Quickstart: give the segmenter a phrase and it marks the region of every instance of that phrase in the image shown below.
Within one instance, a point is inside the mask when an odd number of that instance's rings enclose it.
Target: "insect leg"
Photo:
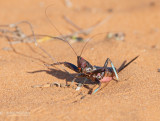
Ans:
[[[67,62],[60,62],[51,64],[49,65],[51,66],[63,64],[66,68],[67,67],[76,72],[79,73],[78,67],[71,63]]]
[[[97,89],[96,88],[92,94],[94,94],[99,90],[101,86],[101,82],[99,82],[99,87]]]
[[[116,76],[117,80],[119,80],[118,75],[114,66],[112,62],[108,57],[104,65],[104,67],[107,67],[108,63],[108,61],[110,61],[111,65]]]
[[[83,83],[79,83],[76,89],[76,91],[80,90],[81,86],[84,85],[87,80],[87,79],[86,77]]]
[[[72,81],[70,86],[73,85],[73,84],[77,78],[81,77],[85,77],[85,74],[81,73],[78,73],[78,75],[76,75]]]
[[[71,87],[77,78],[78,78],[79,74],[75,76],[70,85]]]

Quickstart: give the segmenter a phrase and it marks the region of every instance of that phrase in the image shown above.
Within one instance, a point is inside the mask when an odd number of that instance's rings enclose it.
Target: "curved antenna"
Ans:
[[[62,36],[62,39],[59,40],[62,40],[68,44],[76,55],[77,57],[78,55],[77,54],[69,42],[66,40],[65,39],[62,34],[53,23],[49,17],[47,13],[47,9],[55,4],[52,4],[48,6],[47,7],[45,10],[45,14],[47,18],[47,19],[52,26],[53,27],[54,27],[57,32]]]
[[[84,49],[88,43],[90,41],[97,36],[105,33],[106,32],[102,33],[99,33],[95,35],[94,35],[86,41],[85,45],[84,45],[80,54],[81,57],[83,50],[84,52]]]
[[[32,34],[33,34],[35,45],[37,46],[46,54],[55,62],[57,62],[55,58],[54,58],[48,53],[46,53],[48,52],[39,45],[38,44],[36,39],[35,34],[33,30],[33,28],[31,24],[32,23],[30,23],[27,21],[23,21],[13,24],[11,24],[8,26],[13,27],[14,27],[18,25],[19,24],[23,23],[28,24],[31,29]],[[69,73],[66,69],[61,66],[60,65],[61,69],[62,69],[66,72]],[[57,39],[58,39],[58,38],[57,37]],[[58,61],[58,63],[59,63],[59,62]]]

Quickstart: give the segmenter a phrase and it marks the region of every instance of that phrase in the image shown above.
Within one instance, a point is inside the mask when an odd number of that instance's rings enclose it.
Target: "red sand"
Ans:
[[[41,88],[32,88],[33,85],[50,83],[55,82],[65,83],[66,79],[71,81],[68,75],[61,72],[54,68],[50,70],[44,66],[42,60],[48,63],[52,63],[52,60],[33,44],[16,44],[14,47],[18,53],[11,51],[5,51],[1,49],[5,47],[10,47],[6,39],[2,38],[0,40],[0,118],[2,121],[6,120],[19,121],[25,120],[36,121],[52,120],[59,121],[80,121],[84,120],[99,121],[160,121],[160,73],[156,71],[160,66],[160,0],[134,0],[130,1],[126,0],[75,0],[72,7],[68,8],[64,5],[64,1],[58,1],[22,0],[7,0],[3,1],[1,0],[0,11],[1,24],[5,24],[14,23],[23,20],[27,20],[31,22],[34,27],[35,33],[48,34],[55,36],[59,35],[48,22],[45,15],[45,8],[51,4],[56,4],[47,10],[52,21],[63,34],[69,33],[72,27],[67,24],[62,18],[63,14],[67,16],[79,26],[83,28],[87,28],[94,24],[98,21],[103,19],[107,16],[111,16],[109,21],[101,26],[97,27],[90,36],[94,35],[101,32],[124,32],[126,35],[124,42],[119,41],[105,41],[97,37],[87,45],[82,56],[92,64],[102,66],[107,58],[111,59],[116,67],[120,66],[124,60],[129,61],[136,56],[140,55],[138,59],[131,64],[119,74],[120,81],[118,83],[114,81],[109,82],[107,86],[92,96],[88,94],[89,89],[82,87],[81,92],[71,88],[58,88],[54,87],[39,89]],[[59,61],[67,61],[76,64],[76,57],[68,45],[58,41],[48,41],[46,42],[40,43],[42,47]],[[76,43],[72,45],[79,54],[84,43]],[[81,93],[86,96],[83,100]],[[111,14],[107,11],[112,9]],[[29,33],[29,28],[25,30]],[[27,73],[35,71],[35,73]]]

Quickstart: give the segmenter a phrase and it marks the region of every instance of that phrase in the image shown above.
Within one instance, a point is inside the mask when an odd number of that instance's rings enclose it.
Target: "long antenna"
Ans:
[[[95,37],[99,35],[104,34],[106,32],[102,33],[99,33],[95,35],[94,35],[86,41],[86,42],[82,49],[80,56],[81,56],[83,51],[84,51],[84,49],[88,43],[90,41]]]
[[[13,27],[19,24],[23,23],[28,24],[31,29],[31,31],[33,35],[35,43],[36,47],[37,46],[46,54],[56,63],[57,63],[56,59],[53,57],[48,53],[46,53],[48,52],[39,45],[38,44],[36,39],[35,34],[33,30],[33,28],[31,24],[32,23],[30,23],[27,21],[22,21],[14,24],[10,24],[11,27]],[[63,69],[65,72],[70,73],[66,70],[64,69],[66,68],[64,68],[61,66],[60,65],[61,69]]]
[[[45,14],[47,18],[47,19],[49,22],[55,29],[62,37],[63,38],[59,40],[62,40],[67,43],[68,43],[68,44],[76,55],[77,57],[78,55],[73,48],[70,43],[66,40],[65,39],[62,34],[53,23],[49,17],[47,13],[47,9],[55,4],[52,4],[48,6],[47,7],[45,10]]]
[[[105,34],[103,33],[99,33],[95,35],[88,39],[84,46],[83,46],[80,56],[81,56],[84,49],[90,40],[91,40],[96,36],[100,34]],[[89,29],[92,29],[97,26],[102,24],[107,21],[112,17],[110,16],[106,18],[103,20],[103,21],[96,25]]]

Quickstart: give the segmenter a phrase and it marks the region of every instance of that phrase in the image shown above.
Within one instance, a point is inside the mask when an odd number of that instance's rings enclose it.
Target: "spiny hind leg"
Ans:
[[[112,62],[108,57],[104,65],[104,67],[107,67],[108,63],[109,60],[110,62],[114,72],[117,79],[118,80],[119,80],[117,72]]]

